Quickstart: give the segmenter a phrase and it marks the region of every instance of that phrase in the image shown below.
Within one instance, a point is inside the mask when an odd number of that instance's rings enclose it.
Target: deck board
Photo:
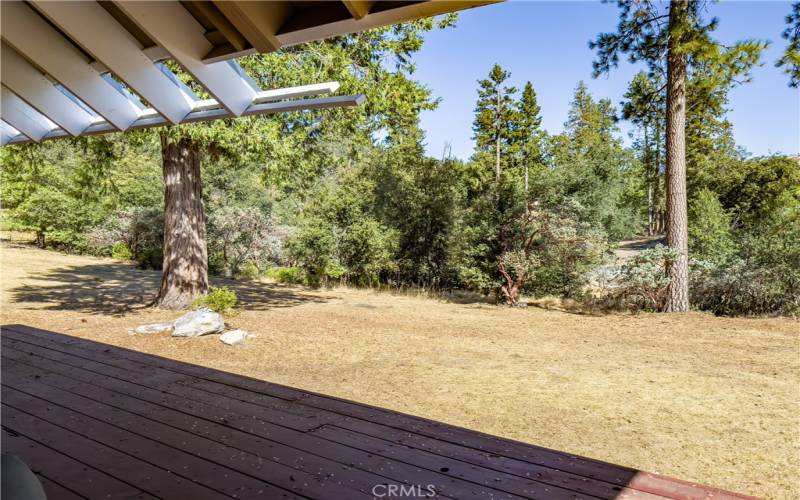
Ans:
[[[39,479],[43,487],[48,498],[64,500],[81,500],[85,498],[77,493],[46,477],[40,475]]]
[[[76,493],[79,497],[91,499],[112,498],[123,498],[148,500],[156,498],[139,489],[97,469],[24,436],[9,428],[3,427],[1,445],[4,453],[11,453],[17,456],[30,466],[34,473],[51,481],[56,481],[66,489]],[[6,417],[3,413],[4,427]]]
[[[151,420],[139,418],[132,414],[111,408],[80,396],[61,392],[49,387],[31,384],[24,385],[9,382],[22,390],[12,389],[5,383],[2,394],[3,402],[17,408],[24,408],[31,415],[54,424],[62,421],[71,431],[88,436],[109,448],[138,457],[145,457],[152,465],[225,494],[220,496],[255,497],[269,492],[272,496],[295,496],[265,484],[264,479],[258,479],[244,474],[229,466],[230,461],[236,461],[236,468],[243,458],[234,453],[223,453],[228,450],[215,450],[219,457],[228,457],[228,463],[219,463],[205,459],[203,445],[214,446],[214,441],[194,439],[192,434],[178,432]],[[103,415],[102,420],[89,415]],[[180,447],[173,446],[185,439]]]
[[[51,498],[106,498],[105,492],[113,498],[373,498],[388,487],[432,486],[440,498],[566,498],[747,498],[729,492],[468,430],[379,408],[20,325],[2,326],[2,450],[17,454],[40,476]]]

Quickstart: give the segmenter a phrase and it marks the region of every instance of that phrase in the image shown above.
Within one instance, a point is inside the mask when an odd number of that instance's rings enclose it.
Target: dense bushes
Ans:
[[[680,256],[677,250],[659,244],[655,248],[648,249],[632,257],[622,265],[618,276],[616,276],[614,286],[606,296],[601,299],[606,306],[630,310],[659,311],[663,310],[667,294],[667,289],[671,281],[667,273],[668,265]]]
[[[160,208],[146,207],[131,207],[113,212],[103,223],[89,230],[87,237],[88,243],[95,253],[106,254],[125,260],[135,260],[142,268],[151,269],[160,269],[163,261],[163,212]]]
[[[233,197],[223,194],[233,178],[225,173],[231,166],[208,161],[211,184],[208,196],[207,222],[210,271],[241,279],[257,279],[264,275],[283,283],[302,283],[313,286],[343,284],[362,286],[420,286],[434,290],[466,289],[486,294],[497,293],[504,280],[499,264],[505,261],[512,277],[525,270],[520,292],[528,296],[580,297],[585,291],[590,274],[601,264],[609,244],[606,230],[618,236],[632,230],[630,200],[624,197],[626,186],[616,185],[618,213],[614,204],[588,208],[583,204],[598,199],[609,184],[600,182],[595,193],[589,187],[558,183],[588,170],[585,162],[577,166],[558,163],[560,152],[532,171],[530,192],[525,192],[518,172],[509,167],[498,183],[480,173],[481,163],[423,159],[413,150],[389,148],[382,152],[370,151],[361,165],[311,190],[300,215],[289,215],[299,199],[276,196],[255,183],[252,167],[242,167],[251,181],[236,186]],[[690,290],[693,307],[718,314],[798,314],[800,310],[800,231],[798,194],[786,179],[797,179],[797,163],[767,159],[742,163],[761,185],[751,186],[738,176],[720,183],[725,189],[698,188],[691,196],[689,210]],[[163,216],[160,205],[115,207],[113,203],[89,199],[66,187],[50,184],[33,188],[27,195],[4,186],[16,204],[8,209],[7,227],[32,230],[40,234],[39,244],[133,260],[146,268],[160,268],[162,262]],[[660,247],[639,254],[622,266],[616,284],[602,300],[607,305],[628,310],[661,310],[668,280],[664,264],[675,257],[674,251]],[[540,216],[526,231],[508,230],[531,206]],[[531,236],[530,253],[523,259],[520,244],[526,233]],[[150,191],[125,195],[132,199],[156,199]],[[564,148],[570,137],[563,136],[545,148]],[[776,165],[780,168],[771,182],[764,168]],[[624,181],[625,173],[613,174]]]
[[[303,273],[301,269],[296,267],[274,267],[276,268],[271,268],[266,271],[266,276],[281,283],[302,283],[303,279]]]
[[[738,254],[729,261],[718,265],[699,263],[692,268],[690,293],[695,307],[718,314],[733,315],[762,314],[800,314],[800,222],[796,214],[772,224],[766,221],[756,230],[741,235]]]
[[[134,254],[126,244],[121,241],[116,242],[111,249],[111,257],[115,259],[125,261],[129,261],[134,259]]]
[[[254,207],[238,206],[222,206],[211,212],[208,217],[207,232],[210,260],[210,267],[226,277],[241,277],[246,276],[257,277],[271,264],[283,262],[284,243],[289,229],[278,225],[274,217]]]
[[[723,266],[711,268],[695,268],[692,275],[690,292],[694,307],[722,315],[785,314],[800,314],[800,273],[797,269],[775,268],[750,261],[738,259]]]
[[[770,314],[800,314],[800,189],[800,163],[796,158],[780,157],[733,161],[727,170],[717,171],[713,189],[700,190],[695,197],[695,208],[690,219],[690,256],[693,261],[690,283],[691,300],[696,308],[726,315]]]
[[[730,215],[724,210],[715,193],[707,189],[702,189],[691,202],[689,208],[689,218],[691,222],[689,229],[689,253],[692,259],[714,264],[726,263],[736,252],[735,242],[733,241],[731,219]]]

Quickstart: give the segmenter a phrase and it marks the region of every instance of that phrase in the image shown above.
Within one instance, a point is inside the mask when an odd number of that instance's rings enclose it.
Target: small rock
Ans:
[[[246,331],[239,329],[233,330],[223,333],[220,337],[220,341],[228,345],[238,345],[244,343],[249,334]]]
[[[155,324],[150,324],[142,325],[137,327],[132,331],[136,334],[146,334],[159,333],[167,331],[171,331],[173,328],[173,323],[153,323]]]
[[[174,323],[174,330],[171,336],[180,337],[191,337],[217,333],[221,332],[224,328],[224,322],[222,316],[206,308],[204,308],[190,312],[177,319]]]

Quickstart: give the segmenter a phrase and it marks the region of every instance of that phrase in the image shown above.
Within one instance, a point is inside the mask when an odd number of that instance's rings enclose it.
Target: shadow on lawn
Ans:
[[[124,263],[110,263],[99,265],[68,266],[30,276],[26,283],[11,290],[12,301],[45,304],[44,309],[64,311],[68,310],[118,315],[134,310],[148,307],[158,290],[161,272],[141,270]],[[217,279],[211,277],[211,286],[226,286],[236,291],[240,306],[246,310],[263,310],[280,307],[290,307],[311,302],[323,302],[333,298],[318,292],[308,291],[300,293],[299,289],[280,284]]]

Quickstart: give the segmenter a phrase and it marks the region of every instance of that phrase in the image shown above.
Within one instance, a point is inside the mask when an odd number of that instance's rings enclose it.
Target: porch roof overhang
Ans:
[[[323,1],[84,1],[37,1],[5,1],[0,4],[0,83],[0,145],[103,133],[170,124],[312,109],[359,105],[365,97],[358,95],[319,97],[337,91],[337,82],[267,90],[259,88],[234,59],[241,56],[274,51],[280,48],[486,4],[496,0],[365,1],[361,0]],[[172,73],[164,62],[174,61],[213,98],[201,99]]]

